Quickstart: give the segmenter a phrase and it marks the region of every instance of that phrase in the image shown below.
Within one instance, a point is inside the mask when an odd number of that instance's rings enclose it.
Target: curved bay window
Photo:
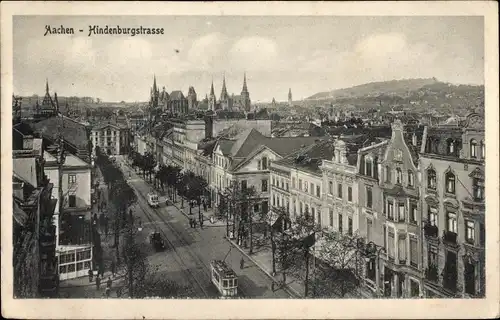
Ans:
[[[470,144],[470,157],[475,158],[477,158],[477,141],[475,139],[471,139]]]
[[[427,188],[435,190],[436,188],[436,173],[433,169],[429,169],[427,172]]]
[[[454,194],[455,192],[455,176],[452,172],[448,172],[445,177],[446,185],[446,192],[449,193]]]

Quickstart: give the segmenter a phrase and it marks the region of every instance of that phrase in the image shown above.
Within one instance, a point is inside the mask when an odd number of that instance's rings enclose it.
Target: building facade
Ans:
[[[421,203],[423,215],[424,229],[423,262],[425,269],[425,297],[480,297],[485,295],[485,222],[484,218],[485,202],[484,194],[485,180],[484,170],[485,154],[484,118],[478,114],[470,114],[464,122],[426,128],[424,143],[421,148],[420,165],[422,180],[422,194]]]
[[[95,148],[98,147],[105,153],[111,155],[125,154],[128,153],[129,145],[130,129],[122,125],[117,124],[113,124],[108,122],[108,123],[103,124],[95,126],[91,129],[91,141],[93,148],[93,152],[95,155]]]

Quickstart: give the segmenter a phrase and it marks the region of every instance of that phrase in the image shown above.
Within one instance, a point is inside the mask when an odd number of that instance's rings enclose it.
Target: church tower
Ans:
[[[154,76],[153,87],[152,86],[150,101],[150,105],[152,108],[153,109],[157,109],[159,104],[158,105],[159,99],[159,91],[157,87],[155,74]]]
[[[209,108],[207,109],[214,111],[216,110],[216,97],[214,92],[213,79],[212,81],[210,93],[208,100],[208,104]]]
[[[188,110],[191,110],[197,106],[197,95],[195,91],[194,87],[190,86],[188,92],[188,98],[187,96],[188,102]]]
[[[222,109],[231,109],[230,98],[227,92],[226,84],[225,79],[225,74],[223,77],[223,82],[220,97],[220,102]]]
[[[246,73],[244,73],[243,88],[242,87],[241,98],[241,103],[243,107],[244,111],[249,112],[251,103],[250,96],[247,87],[246,77]]]
[[[292,105],[292,95],[291,88],[289,88],[288,99],[288,103],[291,108]]]

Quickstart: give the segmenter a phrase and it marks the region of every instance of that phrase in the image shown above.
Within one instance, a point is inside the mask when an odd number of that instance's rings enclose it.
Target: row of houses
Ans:
[[[210,198],[215,207],[221,204],[223,191],[235,181],[243,187],[255,187],[259,201],[254,207],[254,212],[265,211],[278,207],[285,207],[292,217],[307,213],[323,226],[344,233],[359,235],[382,250],[383,254],[368,261],[365,270],[365,285],[373,294],[391,297],[430,296],[476,296],[484,294],[484,125],[480,115],[472,114],[463,122],[436,127],[404,126],[399,119],[393,122],[389,135],[344,133],[327,137],[271,137],[271,125],[269,121],[221,121],[207,115],[204,120],[168,120],[152,129],[136,134],[134,144],[138,153],[152,152],[160,163],[176,165],[205,178],[208,183]]]
[[[377,296],[396,297],[471,297],[484,296],[485,291],[484,202],[484,171],[485,151],[483,119],[477,114],[470,114],[464,123],[434,127],[404,127],[398,119],[392,125],[392,133],[389,139],[372,138],[362,143],[351,137],[323,141],[307,147],[271,164],[270,169],[272,207],[286,207],[292,219],[299,214],[308,214],[324,227],[352,235],[357,234],[380,249],[380,255],[370,257],[364,269],[365,287]]]
[[[44,248],[52,248],[50,252],[41,252],[38,260],[39,266],[33,269],[33,273],[41,276],[48,272],[52,278],[42,278],[41,288],[50,288],[49,293],[53,294],[60,280],[70,279],[87,275],[92,266],[93,254],[91,229],[92,201],[92,187],[93,171],[88,127],[59,114],[36,122],[22,122],[13,124],[13,181],[14,189],[37,190],[41,185],[50,190],[45,197],[50,205],[38,203],[38,214],[33,217],[35,224],[20,220],[14,222],[20,227],[38,229],[40,246]],[[27,193],[22,198],[14,193],[14,199],[19,205],[13,207],[24,211]],[[22,282],[25,277],[14,277]]]

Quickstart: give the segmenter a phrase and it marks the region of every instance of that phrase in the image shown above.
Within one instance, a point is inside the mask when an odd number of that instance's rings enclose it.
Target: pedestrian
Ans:
[[[196,228],[197,224],[196,220],[194,218],[193,220],[193,228]]]
[[[114,259],[111,263],[111,269],[112,275],[114,278],[116,271],[116,265]]]
[[[105,290],[106,297],[109,298],[110,297],[110,293],[111,289],[110,287],[107,287]]]
[[[214,217],[212,216],[210,216],[210,220],[211,224],[214,224],[215,220],[214,222]]]
[[[203,206],[205,213],[207,210],[207,205],[205,200],[203,200]]]
[[[203,228],[203,216],[200,216],[199,220],[200,224],[200,228]]]
[[[96,280],[96,289],[99,290],[100,288],[101,279],[100,279],[99,275],[97,275]]]
[[[190,228],[193,228],[193,225],[192,218],[189,218],[189,222]]]
[[[242,257],[240,261],[240,269],[244,269],[244,258]]]
[[[273,279],[272,283],[271,288],[274,293],[275,291],[275,283]]]
[[[107,283],[106,283],[108,288],[111,288],[112,284],[112,282],[111,277],[108,277]]]
[[[90,269],[89,268],[88,275],[89,279],[89,283],[91,283],[93,280],[93,271]]]

